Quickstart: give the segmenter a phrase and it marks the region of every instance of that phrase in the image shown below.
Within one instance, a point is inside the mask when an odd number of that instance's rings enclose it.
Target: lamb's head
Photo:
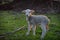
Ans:
[[[36,12],[33,10],[28,9],[21,11],[24,12],[26,16],[31,16],[33,12]]]

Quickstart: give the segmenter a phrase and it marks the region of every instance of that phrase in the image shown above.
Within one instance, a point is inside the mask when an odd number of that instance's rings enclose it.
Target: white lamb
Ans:
[[[41,25],[42,33],[41,38],[42,40],[45,36],[49,28],[48,25],[49,21],[50,21],[47,16],[41,15],[32,15],[32,13],[36,11],[28,9],[21,11],[24,12],[26,15],[26,19],[28,23],[28,30],[26,35],[30,35],[29,34],[32,27],[33,35],[35,35],[36,25],[39,24]]]

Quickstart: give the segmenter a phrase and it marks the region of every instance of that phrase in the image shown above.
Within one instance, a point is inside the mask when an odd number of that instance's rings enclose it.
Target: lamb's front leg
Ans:
[[[33,36],[34,35],[35,36],[36,32],[35,34],[36,26],[37,25],[32,25]]]
[[[27,35],[29,35],[31,29],[31,25],[32,24],[28,23],[28,30],[26,34]]]

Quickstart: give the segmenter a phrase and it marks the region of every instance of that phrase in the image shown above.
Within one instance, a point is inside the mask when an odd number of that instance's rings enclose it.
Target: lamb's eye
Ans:
[[[30,11],[29,13],[31,13]]]

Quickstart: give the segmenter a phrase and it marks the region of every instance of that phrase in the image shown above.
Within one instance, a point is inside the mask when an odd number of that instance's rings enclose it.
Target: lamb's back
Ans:
[[[43,15],[32,15],[32,20],[37,23],[45,22],[48,23],[48,21],[49,21],[47,16]]]

